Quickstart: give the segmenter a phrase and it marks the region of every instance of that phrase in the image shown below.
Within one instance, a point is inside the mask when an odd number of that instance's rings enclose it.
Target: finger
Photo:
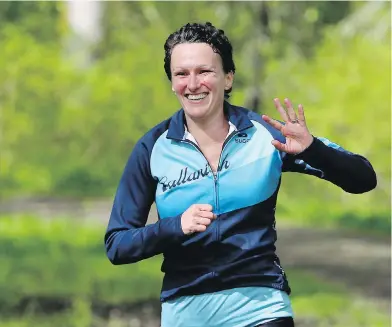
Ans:
[[[276,140],[272,140],[271,142],[273,146],[277,149],[281,151],[286,152],[285,149],[286,151],[286,145]]]
[[[281,104],[279,99],[277,98],[275,98],[274,101],[275,106],[280,114],[283,120],[283,121],[287,122],[289,119],[289,118],[285,110]]]
[[[209,204],[197,204],[196,207],[199,211],[212,211],[213,209],[213,207]]]
[[[207,227],[207,226],[199,224],[200,225],[196,225],[192,228],[192,232],[202,232],[206,231]]]
[[[286,105],[287,109],[287,111],[290,121],[295,121],[297,118],[296,114],[293,108],[291,101],[290,101],[287,97],[284,101]]]
[[[197,214],[198,217],[201,217],[211,219],[215,219],[216,217],[216,216],[213,212],[205,211],[199,211]]]
[[[211,224],[211,219],[203,218],[199,217],[194,219],[194,223],[197,225],[203,225],[207,226]]]
[[[304,109],[302,105],[300,104],[298,107],[298,119],[300,123],[300,124],[305,125],[306,125],[305,115],[304,113]]]
[[[283,124],[282,124],[279,122],[265,115],[262,115],[262,119],[270,125],[276,129],[280,131],[281,131],[282,127],[283,129]]]

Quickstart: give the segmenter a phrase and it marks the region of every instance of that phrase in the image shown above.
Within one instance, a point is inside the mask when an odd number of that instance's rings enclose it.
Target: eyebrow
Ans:
[[[215,66],[211,65],[212,66],[206,65],[201,65],[197,66],[191,67],[191,69],[215,69]],[[189,69],[187,66],[187,68],[179,66],[177,67],[173,67],[173,70],[180,70]]]

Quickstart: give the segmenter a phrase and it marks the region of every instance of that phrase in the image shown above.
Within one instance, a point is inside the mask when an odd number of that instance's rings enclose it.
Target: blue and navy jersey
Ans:
[[[186,138],[184,110],[179,110],[169,119],[154,127],[137,142],[127,162],[116,193],[105,238],[105,243],[108,257],[113,264],[130,264],[162,253],[164,257],[162,267],[164,277],[161,294],[161,302],[179,296],[206,293],[224,289],[245,286],[262,286],[275,288],[291,293],[285,273],[275,252],[276,233],[275,226],[275,209],[282,173],[288,171],[313,175],[333,183],[347,192],[362,193],[374,189],[377,183],[375,172],[366,158],[348,151],[326,139],[315,137],[313,142],[302,154],[290,155],[277,150],[270,142],[274,139],[285,142],[283,135],[263,121],[259,115],[249,110],[224,102],[225,113],[234,130],[227,138],[222,149],[218,170],[215,175],[211,170],[207,161],[195,143]],[[181,216],[192,204],[210,204],[217,215],[205,232],[185,235],[181,228]],[[155,224],[146,225],[148,214],[155,200],[159,219]]]

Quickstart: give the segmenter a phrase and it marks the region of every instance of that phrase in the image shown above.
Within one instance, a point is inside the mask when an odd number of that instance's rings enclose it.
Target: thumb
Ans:
[[[286,148],[286,144],[284,144],[280,142],[277,140],[272,140],[271,142],[274,147],[279,150],[285,152]]]

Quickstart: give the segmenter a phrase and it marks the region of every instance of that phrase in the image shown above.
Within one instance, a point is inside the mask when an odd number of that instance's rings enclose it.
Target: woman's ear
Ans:
[[[226,74],[225,79],[225,90],[227,90],[231,89],[233,84],[234,76],[233,72],[230,72]]]

